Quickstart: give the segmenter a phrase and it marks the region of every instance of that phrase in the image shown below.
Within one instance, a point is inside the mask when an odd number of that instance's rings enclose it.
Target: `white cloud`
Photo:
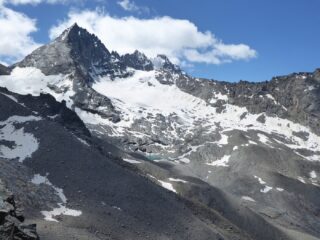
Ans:
[[[28,54],[33,50],[40,46],[31,38],[30,34],[37,31],[36,21],[21,13],[2,6],[0,1],[0,56],[0,57],[3,62],[11,63],[19,59]]]
[[[247,60],[257,57],[257,52],[246,45],[242,44],[234,45],[236,44],[229,44],[217,43],[211,50],[202,52],[196,49],[189,49],[185,51],[185,55],[189,61],[196,62],[200,62],[211,64],[215,64],[228,63],[234,60]]]
[[[188,20],[176,19],[169,17],[163,17],[148,19],[142,19],[131,17],[118,18],[96,11],[85,10],[78,12],[70,12],[67,19],[50,29],[50,38],[53,39],[62,33],[62,31],[76,22],[90,32],[95,34],[99,37],[109,50],[115,50],[121,54],[130,53],[137,49],[143,52],[150,57],[154,57],[158,54],[166,54],[173,62],[178,63],[184,62],[185,64],[196,63],[194,62],[213,64],[219,64],[236,60],[247,60],[256,57],[256,51],[244,44],[225,44],[214,36],[210,31],[204,32],[199,31],[196,25]]]
[[[121,6],[125,11],[134,12],[142,13],[143,12],[149,13],[149,8],[140,6],[137,6],[135,2],[131,0],[122,0],[117,2],[119,6]]]
[[[118,3],[124,10],[129,11],[138,11],[139,9],[139,8],[132,0],[132,2],[129,0],[121,0],[123,1],[119,1]]]

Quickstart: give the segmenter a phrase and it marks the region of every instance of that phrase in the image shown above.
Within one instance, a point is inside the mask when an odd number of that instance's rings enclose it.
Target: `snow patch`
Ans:
[[[297,179],[301,182],[305,184],[306,182],[303,177],[299,176],[298,177]]]
[[[260,190],[260,192],[265,193],[266,193],[273,189],[273,188],[269,186],[265,186],[264,188]]]
[[[258,133],[257,136],[259,137],[259,141],[272,148],[275,148],[270,144],[272,143],[270,139],[265,135],[260,133]]]
[[[217,102],[219,100],[227,101],[228,100],[228,96],[223,94],[220,92],[216,93],[215,91],[213,94],[213,98],[209,101],[212,105],[213,104]]]
[[[14,96],[2,93],[1,94],[7,97],[13,101],[19,104],[18,100],[14,97]]]
[[[315,171],[314,170],[309,173],[310,177],[310,180],[313,185],[318,186],[319,186],[318,183],[319,182],[315,179],[317,179],[317,175]]]
[[[136,160],[130,159],[125,159],[124,157],[123,161],[133,164],[140,164],[141,162]]]
[[[205,163],[210,166],[224,167],[228,167],[230,166],[226,163],[228,163],[231,156],[230,155],[226,155],[224,156],[220,159],[212,162],[210,163]]]
[[[44,220],[49,221],[58,222],[60,222],[53,217],[55,217],[61,215],[77,217],[81,215],[82,213],[81,211],[77,210],[70,209],[66,208],[63,204],[59,203],[58,206],[60,207],[54,209],[50,211],[41,211],[41,212],[44,216]]]
[[[262,180],[263,179],[257,176],[253,176],[257,179],[258,179],[258,180],[261,185],[265,185],[266,183],[266,182]]]
[[[15,124],[20,124],[33,121],[38,121],[42,119],[40,117],[30,116],[12,116],[4,121],[0,122],[0,126],[5,126],[0,129],[0,140],[2,140],[15,143],[12,146],[8,147],[4,145],[0,145],[0,156],[7,159],[13,159],[18,158],[19,162],[23,162],[26,159],[32,156],[33,153],[38,150],[39,144],[38,140],[34,136],[33,134],[24,132],[24,127],[17,128]]]
[[[39,174],[35,174],[33,178],[31,180],[32,183],[36,185],[44,184],[52,186],[52,185],[47,178],[48,177],[42,176]]]
[[[173,178],[169,178],[169,181],[174,182],[188,183],[187,182],[187,181],[181,179]]]
[[[266,185],[267,183],[263,180],[261,180],[263,179],[257,176],[254,176],[254,178],[258,179],[259,183],[262,185],[264,185],[264,188],[259,190],[261,191],[259,192],[266,193],[273,189],[273,187]]]
[[[254,199],[248,196],[243,196],[240,198],[246,201],[256,202]]]
[[[311,91],[315,89],[315,87],[313,86],[309,86],[308,89],[308,91]]]
[[[179,161],[179,162],[187,164],[190,163],[190,159],[186,158],[187,157],[183,157],[178,159]]]
[[[227,145],[228,143],[228,137],[229,139],[228,135],[223,134],[219,134],[221,135],[221,139],[216,143],[219,145]]]
[[[123,211],[122,210],[121,208],[116,206],[113,206],[111,207],[119,211]]]
[[[12,70],[11,75],[0,76],[0,86],[5,87],[10,91],[23,95],[30,94],[34,96],[38,96],[42,93],[48,93],[55,97],[57,101],[61,102],[62,100],[66,101],[68,107],[71,107],[73,101],[69,98],[74,95],[73,86],[73,81],[67,76],[61,75],[51,75],[47,76],[42,73],[39,69],[33,67],[29,67],[23,68],[17,67]],[[54,86],[60,89],[64,90],[57,92],[48,86]]]
[[[310,178],[314,179],[317,178],[317,175],[315,171],[314,170],[309,173],[310,177]]]
[[[44,215],[44,219],[47,221],[52,221],[57,222],[59,221],[53,217],[55,217],[61,215],[72,216],[77,217],[81,215],[82,213],[81,211],[77,210],[70,209],[66,207],[67,199],[63,192],[63,189],[59,188],[55,186],[48,180],[47,176],[42,176],[39,174],[35,174],[33,178],[31,180],[32,183],[36,185],[45,184],[53,188],[59,197],[61,201],[58,205],[60,207],[56,208],[55,208],[50,211],[42,211],[40,212]]]
[[[162,187],[166,188],[166,189],[176,193],[178,192],[174,189],[172,184],[164,181],[158,180],[158,181],[161,185]]]
[[[87,146],[90,146],[87,141],[84,140],[74,135],[78,141]]]

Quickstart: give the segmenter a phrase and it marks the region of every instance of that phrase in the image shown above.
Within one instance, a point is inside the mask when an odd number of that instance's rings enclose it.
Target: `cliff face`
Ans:
[[[10,74],[10,70],[6,67],[4,65],[0,64],[0,75],[9,75]]]
[[[12,239],[31,240],[40,240],[36,231],[36,225],[27,225],[23,223],[25,219],[22,214],[21,209],[17,208],[16,202],[14,197],[5,187],[3,183],[0,178],[0,238],[3,239],[14,240]]]

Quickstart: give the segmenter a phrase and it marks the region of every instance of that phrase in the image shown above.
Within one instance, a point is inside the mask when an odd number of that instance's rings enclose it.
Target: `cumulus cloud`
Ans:
[[[39,46],[39,44],[35,42],[31,36],[33,32],[37,31],[36,21],[21,13],[5,7],[0,5],[0,57],[3,62],[10,63],[16,60],[21,58]]]
[[[85,11],[70,12],[66,20],[51,28],[50,33],[51,40],[57,37],[62,31],[76,22],[90,32],[95,34],[99,37],[109,50],[114,50],[122,54],[126,53],[130,53],[137,49],[143,52],[150,57],[154,57],[158,54],[166,54],[173,62],[178,63],[190,64],[195,63],[220,64],[237,60],[248,60],[257,56],[256,51],[245,44],[228,44],[224,43],[209,31],[205,32],[200,31],[195,24],[187,20],[177,19],[169,17],[161,17],[149,19],[141,19],[134,17],[127,17],[119,18],[97,11],[83,10]]]
[[[189,49],[185,51],[185,56],[190,60],[188,61],[197,62],[202,62],[210,64],[218,64],[231,62],[234,60],[248,60],[256,57],[257,56],[257,52],[249,47],[249,46],[242,44],[225,44],[221,42],[216,44],[212,50],[202,52],[196,49]]]
[[[119,1],[118,3],[124,10],[129,11],[135,11],[139,10],[139,8],[132,0],[132,2],[129,0],[121,0],[123,1]]]
[[[149,12],[149,8],[140,6],[137,6],[135,2],[134,1],[126,0],[122,0],[117,2],[119,6],[121,6],[125,11],[134,12],[142,13],[143,12]]]

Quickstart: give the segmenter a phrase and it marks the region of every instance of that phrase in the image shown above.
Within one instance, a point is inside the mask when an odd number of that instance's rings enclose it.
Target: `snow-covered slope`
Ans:
[[[0,86],[5,87],[9,90],[16,93],[21,94],[31,94],[34,96],[38,96],[42,93],[48,93],[55,97],[59,101],[65,100],[68,104],[68,106],[72,107],[72,103],[71,97],[75,94],[73,90],[73,83],[69,76],[61,74],[55,75],[51,75],[47,76],[43,74],[41,70],[33,67],[29,67],[23,68],[17,67],[12,70],[10,75],[0,77]]]
[[[0,206],[1,212],[0,233],[1,239],[6,239],[16,235],[21,240],[38,240],[35,231],[36,226],[41,239],[68,240],[73,238],[98,240],[117,239],[124,239],[143,240],[147,238],[154,239],[172,239],[183,240],[188,238],[197,239],[211,239],[216,240],[223,236],[228,240],[238,236],[245,240],[250,239],[243,230],[228,231],[224,228],[237,229],[236,225],[215,213],[204,214],[204,207],[195,203],[191,209],[186,201],[176,197],[175,193],[167,191],[171,186],[170,182],[159,180],[160,187],[145,177],[136,169],[132,169],[128,164],[137,164],[136,160],[126,159],[126,163],[119,158],[124,152],[112,145],[107,145],[91,136],[75,113],[62,104],[55,101],[53,97],[42,94],[38,97],[18,95],[0,87],[0,137],[0,154]],[[29,221],[38,225],[29,225],[19,224],[24,218],[21,214],[22,207]],[[4,192],[9,190],[16,195],[16,203],[10,195],[4,199]],[[210,223],[209,219],[216,219],[217,223]]]
[[[250,114],[246,108],[230,104],[225,104],[225,109],[219,113],[215,107],[209,105],[203,100],[180,90],[176,85],[168,85],[162,84],[156,79],[157,71],[151,71],[148,72],[136,70],[131,77],[111,80],[107,77],[100,78],[91,86],[99,93],[111,99],[113,104],[121,114],[121,122],[114,124],[114,128],[118,130],[117,134],[130,129],[134,123],[140,119],[152,118],[158,114],[168,118],[169,116],[177,118],[177,121],[172,123],[172,134],[178,136],[177,127],[184,132],[183,138],[188,134],[192,134],[193,130],[201,123],[201,127],[212,133],[219,130],[221,137],[226,139],[224,144],[228,144],[228,137],[225,133],[236,129],[242,131],[255,130],[264,132],[257,135],[256,143],[262,144],[266,144],[267,135],[276,134],[281,139],[273,142],[275,144],[279,144],[294,149],[306,149],[316,152],[312,157],[305,157],[305,159],[312,161],[320,161],[320,156],[316,154],[318,151],[320,155],[320,137],[313,133],[309,128],[286,119],[283,119],[276,116],[266,116],[263,122],[257,121],[258,117],[265,114]],[[220,93],[209,101],[227,100],[228,96]],[[303,132],[309,135],[307,138],[303,139],[295,135],[296,132]],[[158,127],[156,122],[150,129]],[[269,141],[271,146],[273,141]]]

